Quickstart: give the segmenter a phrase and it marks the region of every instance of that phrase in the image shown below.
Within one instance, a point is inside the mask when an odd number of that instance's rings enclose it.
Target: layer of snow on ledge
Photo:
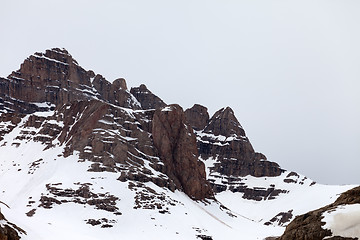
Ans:
[[[165,112],[166,111],[172,111],[171,107],[169,106],[166,107],[161,110],[161,111]]]
[[[70,64],[66,63],[59,61],[55,59],[50,58],[43,55],[41,56],[35,55],[31,55],[34,56],[36,58],[43,58],[53,62],[59,63],[64,65],[68,65]]]
[[[234,135],[228,137],[221,135],[215,135],[210,133],[206,133],[201,131],[195,131],[196,135],[200,137],[207,137],[213,140],[223,142],[230,142],[236,140],[240,140],[239,137],[243,139],[247,139],[246,138],[245,136],[237,136],[236,134],[232,134]]]
[[[34,112],[33,115],[40,117],[47,117],[52,116],[54,115],[54,111],[47,111],[43,112]]]
[[[46,102],[40,102],[42,103],[38,102],[30,102],[30,103],[35,105],[40,108],[44,108],[55,107],[55,104],[53,104]]]
[[[334,210],[323,213],[324,218],[322,221],[326,223],[323,227],[325,229],[331,229],[333,236],[337,236],[353,238],[360,238],[360,204],[351,204],[349,205],[343,205],[339,206]]]

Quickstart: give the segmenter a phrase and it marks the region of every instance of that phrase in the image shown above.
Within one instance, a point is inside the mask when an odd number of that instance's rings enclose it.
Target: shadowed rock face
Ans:
[[[164,108],[156,110],[154,114],[152,132],[154,144],[159,153],[160,158],[163,159],[165,167],[165,171],[170,178],[174,181],[176,186],[181,189],[192,198],[197,200],[212,197],[213,195],[210,187],[207,183],[204,164],[198,160],[198,151],[196,145],[196,138],[190,125],[187,124],[183,110],[179,105],[171,105]]]
[[[284,234],[277,240],[286,240],[291,239],[302,240],[306,240],[310,239],[315,240],[321,240],[327,237],[326,239],[336,240],[347,239],[358,239],[356,238],[334,237],[330,237],[332,234],[330,230],[326,230],[321,227],[326,224],[322,221],[323,217],[323,213],[335,209],[337,206],[349,204],[360,204],[360,187],[356,187],[346,192],[342,193],[334,203],[313,211],[307,213],[296,217],[286,228]]]
[[[130,92],[131,92],[140,103],[143,109],[157,109],[163,107],[167,106],[166,105],[159,97],[155,95],[149,90],[147,88],[144,84],[142,84],[138,87],[131,88]]]

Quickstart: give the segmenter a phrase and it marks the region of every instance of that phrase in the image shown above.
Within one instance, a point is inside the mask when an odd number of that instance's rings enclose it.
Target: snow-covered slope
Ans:
[[[194,201],[181,191],[173,192],[166,188],[162,188],[151,182],[142,183],[134,180],[119,181],[119,172],[99,172],[89,171],[93,162],[80,159],[80,153],[75,151],[71,156],[64,157],[65,147],[55,140],[55,145],[47,149],[45,143],[33,141],[38,136],[37,129],[24,126],[31,116],[44,116],[54,114],[54,112],[36,113],[23,117],[21,121],[0,143],[0,178],[1,186],[0,199],[10,205],[12,209],[2,208],[2,211],[9,220],[22,227],[27,233],[21,239],[61,239],[68,237],[82,239],[115,239],[120,232],[123,237],[130,237],[141,240],[145,235],[149,239],[196,239],[196,236],[210,236],[214,239],[222,239],[241,235],[243,239],[262,239],[268,236],[280,236],[287,222],[285,213],[291,213],[290,219],[294,216],[333,202],[338,194],[350,188],[352,186],[328,186],[316,184],[302,176],[291,176],[287,171],[276,177],[259,177],[247,176],[240,180],[242,184],[255,189],[274,187],[284,191],[272,200],[267,199],[259,201],[243,198],[244,193],[225,191],[216,194],[216,200]],[[26,137],[22,134],[35,131]],[[285,179],[292,179],[295,181],[287,183]],[[57,126],[63,126],[58,121]]]
[[[110,84],[102,76],[83,70],[65,49],[52,49],[43,54],[38,53],[28,58],[18,71],[0,81],[0,200],[11,206],[0,210],[7,219],[25,230],[27,234],[21,234],[21,239],[117,239],[121,238],[146,239],[263,239],[269,236],[280,236],[287,225],[295,216],[331,203],[343,192],[355,186],[329,186],[318,184],[300,174],[282,169],[274,162],[269,162],[263,154],[255,152],[243,129],[230,108],[220,109],[210,120],[205,107],[198,105],[184,112],[179,105],[167,105],[144,86],[127,91],[125,80],[119,79]]]

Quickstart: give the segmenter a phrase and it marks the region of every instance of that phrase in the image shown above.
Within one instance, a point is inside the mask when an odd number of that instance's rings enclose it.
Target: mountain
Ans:
[[[10,221],[0,220],[0,227],[14,223],[22,229],[12,228],[21,239],[117,239],[121,238],[148,239],[261,239],[271,236],[280,236],[290,221],[299,215],[331,203],[338,195],[355,186],[329,186],[318,184],[300,174],[282,169],[277,163],[267,160],[266,156],[255,151],[231,108],[223,108],[210,117],[206,107],[196,104],[191,108],[185,110],[177,104],[167,104],[143,85],[128,89],[125,79],[120,78],[110,82],[99,74],[83,69],[66,49],[55,48],[29,56],[21,65],[19,70],[13,72],[6,78],[0,78],[0,199],[11,208],[1,208],[1,212]]]

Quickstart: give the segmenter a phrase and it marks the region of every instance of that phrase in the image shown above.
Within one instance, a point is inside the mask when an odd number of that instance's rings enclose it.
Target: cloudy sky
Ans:
[[[106,0],[102,1],[80,0],[53,1],[49,0],[2,1],[0,12],[0,75],[5,76],[19,68],[22,61],[32,53],[54,47],[65,47],[83,67],[101,74],[111,81],[119,77],[126,77],[129,88],[143,83],[167,103],[178,103],[186,109],[197,102],[208,107],[210,115],[223,106],[231,106],[256,150],[265,154],[269,160],[278,162],[283,168],[299,172],[321,183],[332,184],[360,183],[360,14],[360,1],[335,0],[247,0]]]

